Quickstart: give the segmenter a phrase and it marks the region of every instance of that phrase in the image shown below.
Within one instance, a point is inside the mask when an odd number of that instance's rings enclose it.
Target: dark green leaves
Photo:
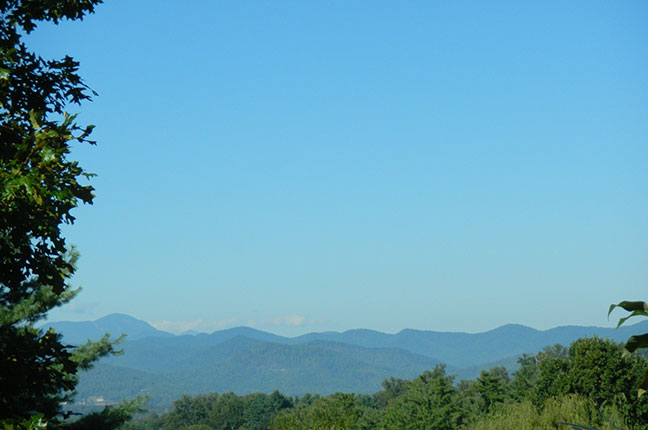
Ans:
[[[631,336],[626,343],[625,348],[628,352],[633,352],[640,348],[648,347],[648,333],[644,334]]]
[[[617,304],[612,304],[609,309],[608,316],[617,307],[621,308],[631,313],[627,316],[619,319],[617,326],[618,328],[630,318],[636,316],[648,316],[648,303],[641,301],[623,301]],[[626,343],[625,348],[630,353],[635,351],[638,349],[648,347],[648,333],[646,334],[631,336]]]
[[[48,311],[69,301],[78,292],[69,283],[75,269],[76,255],[61,233],[61,225],[75,221],[71,211],[81,203],[93,203],[93,188],[82,183],[90,176],[76,161],[68,159],[73,143],[94,143],[87,140],[94,126],[78,126],[74,115],[68,115],[65,111],[71,103],[78,104],[94,95],[78,74],[79,63],[69,56],[53,60],[46,60],[31,52],[21,39],[41,21],[58,22],[63,19],[78,19],[91,12],[102,0],[0,0],[0,428],[9,425],[19,428],[35,428],[30,417],[41,416],[49,428],[56,428],[61,415],[61,405],[76,386],[78,371],[89,367],[98,357],[114,352],[113,344],[106,339],[77,349],[63,343],[58,333],[36,329],[34,324],[44,317]]]
[[[631,313],[631,314],[623,318],[620,318],[617,327],[621,326],[626,321],[630,318],[634,316],[648,316],[648,303],[641,301],[623,301],[617,304],[611,304],[608,313],[608,317],[615,308],[619,307]]]
[[[648,303],[641,301],[623,301],[617,304],[612,304],[609,309],[608,316],[614,309],[618,307],[630,312],[630,315],[619,319],[617,326],[617,328],[627,321],[630,318],[636,316],[648,316]],[[644,334],[636,335],[630,337],[625,345],[625,350],[627,354],[635,352],[638,349],[648,347],[648,333]],[[648,390],[648,371],[643,376],[638,391],[638,395],[641,396]]]

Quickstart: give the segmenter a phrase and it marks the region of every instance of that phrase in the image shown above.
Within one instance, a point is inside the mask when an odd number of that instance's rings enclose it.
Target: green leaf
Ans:
[[[647,390],[648,392],[648,370],[644,375],[644,376],[641,383],[640,383],[638,391],[638,396],[641,397]]]
[[[630,318],[634,316],[648,316],[648,312],[642,310],[638,310],[633,312],[629,315],[623,318],[620,318],[617,325],[617,328],[621,326],[626,321]]]
[[[617,304],[611,304],[608,313],[608,317],[615,308],[620,307],[629,312],[642,310],[643,311],[648,312],[648,303],[641,301],[623,301]]]
[[[643,334],[631,336],[626,343],[625,348],[628,351],[632,353],[638,349],[648,347],[648,333]]]
[[[49,147],[45,147],[41,152],[41,156],[43,160],[43,162],[48,163],[49,163],[56,160],[56,153],[50,148]]]
[[[29,113],[30,122],[33,128],[36,129],[40,129],[40,125],[37,120],[37,113],[35,113],[32,109]]]

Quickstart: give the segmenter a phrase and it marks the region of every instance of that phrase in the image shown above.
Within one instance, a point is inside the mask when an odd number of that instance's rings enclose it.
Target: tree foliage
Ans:
[[[471,381],[461,381],[455,386],[453,377],[446,374],[443,365],[425,372],[412,380],[391,378],[384,381],[382,390],[371,395],[339,393],[325,397],[306,395],[300,398],[289,399],[276,392],[269,395],[259,393],[242,396],[212,394],[193,397],[185,396],[177,401],[171,413],[156,417],[143,418],[127,424],[127,430],[182,429],[227,429],[231,428],[264,430],[359,429],[455,429],[459,430],[522,429],[568,429],[573,422],[572,428],[643,430],[648,430],[648,397],[636,397],[637,375],[643,374],[648,364],[642,356],[623,356],[621,345],[606,339],[593,337],[576,340],[567,348],[560,345],[548,346],[535,355],[524,354],[520,359],[521,368],[510,376],[504,367],[494,367]]]
[[[90,176],[78,163],[70,158],[71,145],[75,143],[94,143],[88,139],[93,126],[79,126],[75,116],[67,113],[68,107],[90,99],[93,94],[78,75],[78,63],[69,56],[56,60],[47,60],[30,51],[23,41],[23,36],[34,30],[40,21],[58,23],[62,20],[76,20],[93,11],[102,0],[2,0],[0,4],[0,352],[0,419],[3,423],[31,422],[33,415],[53,425],[61,416],[61,403],[68,399],[77,382],[77,371],[88,368],[100,356],[114,352],[113,345],[107,338],[74,349],[62,343],[60,335],[52,330],[43,331],[34,326],[50,310],[71,300],[78,291],[72,288],[69,281],[75,270],[76,253],[67,243],[61,232],[61,225],[74,223],[73,209],[81,203],[93,203],[93,188],[83,182]],[[130,409],[124,408],[109,414],[112,418]]]
[[[636,397],[639,378],[648,368],[648,364],[642,357],[624,355],[622,346],[610,340],[593,337],[575,340],[570,346],[566,356],[537,354],[538,359],[528,366],[537,366],[535,380],[528,396],[538,408],[542,408],[550,399],[557,398],[566,394],[573,394],[585,397],[598,409],[612,407],[622,415],[628,425],[637,428],[647,428],[643,425],[648,422],[648,399]]]
[[[464,418],[458,399],[457,390],[453,383],[453,377],[445,375],[445,366],[437,366],[434,370],[425,372],[415,379],[407,391],[398,399],[392,402],[387,409],[384,422],[385,429],[428,429],[449,430],[457,428]]]
[[[268,429],[272,419],[282,411],[293,407],[293,401],[276,391],[270,394],[256,393],[243,396],[238,396],[232,393],[219,394],[215,393],[200,395],[193,397],[186,395],[175,401],[170,412],[161,416],[149,416],[124,424],[124,430],[148,430],[157,429],[168,430],[229,429],[256,430]]]
[[[274,430],[284,430],[313,429],[323,430],[329,429],[367,430],[376,428],[376,418],[367,407],[361,405],[358,397],[353,394],[338,393],[328,397],[319,399],[309,406],[303,405],[281,412],[272,422],[270,428]]]
[[[489,371],[483,370],[477,380],[477,388],[482,400],[482,411],[487,413],[495,409],[500,404],[504,402],[507,397],[508,393],[509,378],[508,373],[504,367],[495,367]]]
[[[583,428],[592,428],[597,425],[600,430],[615,430],[624,424],[620,413],[612,407],[600,411],[588,397],[571,394],[549,399],[543,408],[538,408],[528,400],[518,403],[507,403],[491,414],[483,416],[470,426],[469,430],[517,430],[524,429],[545,430],[566,429],[569,427],[560,423],[573,422],[578,422],[590,427],[579,427]]]

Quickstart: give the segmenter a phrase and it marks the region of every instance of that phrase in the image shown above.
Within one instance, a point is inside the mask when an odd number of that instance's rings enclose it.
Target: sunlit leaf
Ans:
[[[33,128],[35,129],[39,129],[40,127],[40,125],[37,118],[37,115],[33,110],[29,112],[29,116],[30,122]]]
[[[648,392],[648,373],[647,371],[644,375],[642,380],[639,386],[638,392],[638,396],[641,397],[647,390]]]

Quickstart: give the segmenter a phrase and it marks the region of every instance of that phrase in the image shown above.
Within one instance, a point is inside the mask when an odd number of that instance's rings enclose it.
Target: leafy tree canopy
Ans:
[[[449,430],[458,428],[464,418],[464,414],[460,407],[457,390],[453,385],[453,377],[445,374],[445,366],[441,365],[430,371],[426,371],[413,381],[407,391],[400,397],[389,404],[386,413],[384,423],[386,429],[422,429]]]
[[[34,30],[40,21],[58,23],[62,20],[77,20],[92,12],[102,0],[0,0],[0,351],[0,423],[29,422],[35,416],[53,425],[61,418],[61,402],[67,400],[77,381],[77,371],[88,368],[100,356],[113,352],[113,345],[107,338],[74,349],[62,343],[60,335],[51,330],[44,332],[34,327],[35,323],[44,317],[48,311],[71,300],[78,291],[72,288],[69,281],[75,269],[76,252],[67,244],[61,232],[61,225],[75,222],[71,211],[81,202],[90,204],[93,200],[93,188],[82,182],[90,176],[76,161],[69,159],[72,143],[94,143],[88,139],[93,126],[78,126],[75,116],[66,112],[67,107],[89,99],[93,93],[83,82],[78,73],[78,63],[68,56],[57,60],[47,60],[30,51],[23,41],[23,36]],[[123,421],[124,417],[115,411],[103,414],[115,423]]]

